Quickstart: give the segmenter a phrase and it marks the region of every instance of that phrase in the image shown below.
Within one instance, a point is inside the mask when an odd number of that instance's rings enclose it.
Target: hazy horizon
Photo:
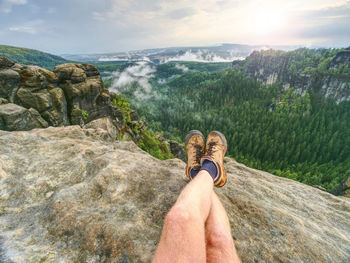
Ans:
[[[289,46],[320,47],[345,47],[350,46],[350,1],[312,0],[305,2],[301,0],[295,0],[286,2],[274,0],[195,0],[190,2],[183,0],[176,1],[148,0],[73,0],[52,1],[36,0],[0,0],[0,44],[30,48],[55,54],[94,54],[112,53],[157,48],[177,47],[210,46],[226,43],[248,45]]]

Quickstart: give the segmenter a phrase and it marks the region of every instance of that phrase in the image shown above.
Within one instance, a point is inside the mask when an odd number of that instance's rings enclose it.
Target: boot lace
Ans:
[[[200,145],[194,145],[195,151],[196,151],[195,154],[196,160],[198,163],[200,159],[202,154],[202,149]]]
[[[215,142],[211,142],[210,141],[209,146],[207,150],[207,155],[212,156],[213,153],[217,151],[216,147],[215,149],[216,144]]]

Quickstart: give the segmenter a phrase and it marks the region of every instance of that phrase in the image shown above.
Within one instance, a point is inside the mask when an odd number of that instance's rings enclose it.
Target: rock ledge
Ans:
[[[56,127],[18,132],[0,131],[0,262],[150,262],[158,241],[164,217],[186,183],[184,172],[185,163],[178,159],[159,161],[140,149],[132,142],[112,142],[108,134],[113,132],[106,121],[105,129],[92,127],[83,129],[78,126]],[[228,175],[228,184],[217,191],[228,212],[237,249],[243,262],[348,262],[350,255],[350,198],[337,197],[309,186],[246,167],[226,157],[225,164]]]

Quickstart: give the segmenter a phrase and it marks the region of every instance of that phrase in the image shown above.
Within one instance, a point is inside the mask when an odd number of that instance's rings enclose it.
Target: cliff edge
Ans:
[[[185,163],[178,159],[159,161],[140,149],[132,142],[116,141],[110,137],[108,128],[82,128],[76,125],[72,126],[9,132],[0,130],[0,262],[150,262],[160,236],[164,217],[187,182],[184,172]],[[246,167],[227,157],[225,163],[229,182],[221,189],[216,190],[228,213],[237,250],[243,262],[348,262],[350,255],[350,198],[337,197],[312,187],[297,182]]]

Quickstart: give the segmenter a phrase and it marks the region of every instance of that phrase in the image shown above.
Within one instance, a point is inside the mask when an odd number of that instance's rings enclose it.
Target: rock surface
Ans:
[[[187,182],[184,173],[185,163],[178,159],[161,161],[152,157],[140,149],[132,142],[111,142],[105,139],[107,133],[95,128],[82,129],[78,125],[18,132],[0,131],[0,262],[150,262],[160,236],[164,217]],[[350,198],[335,196],[303,184],[246,167],[226,157],[225,164],[228,175],[228,183],[224,188],[216,190],[229,214],[233,237],[242,262],[349,262],[350,254]]]

